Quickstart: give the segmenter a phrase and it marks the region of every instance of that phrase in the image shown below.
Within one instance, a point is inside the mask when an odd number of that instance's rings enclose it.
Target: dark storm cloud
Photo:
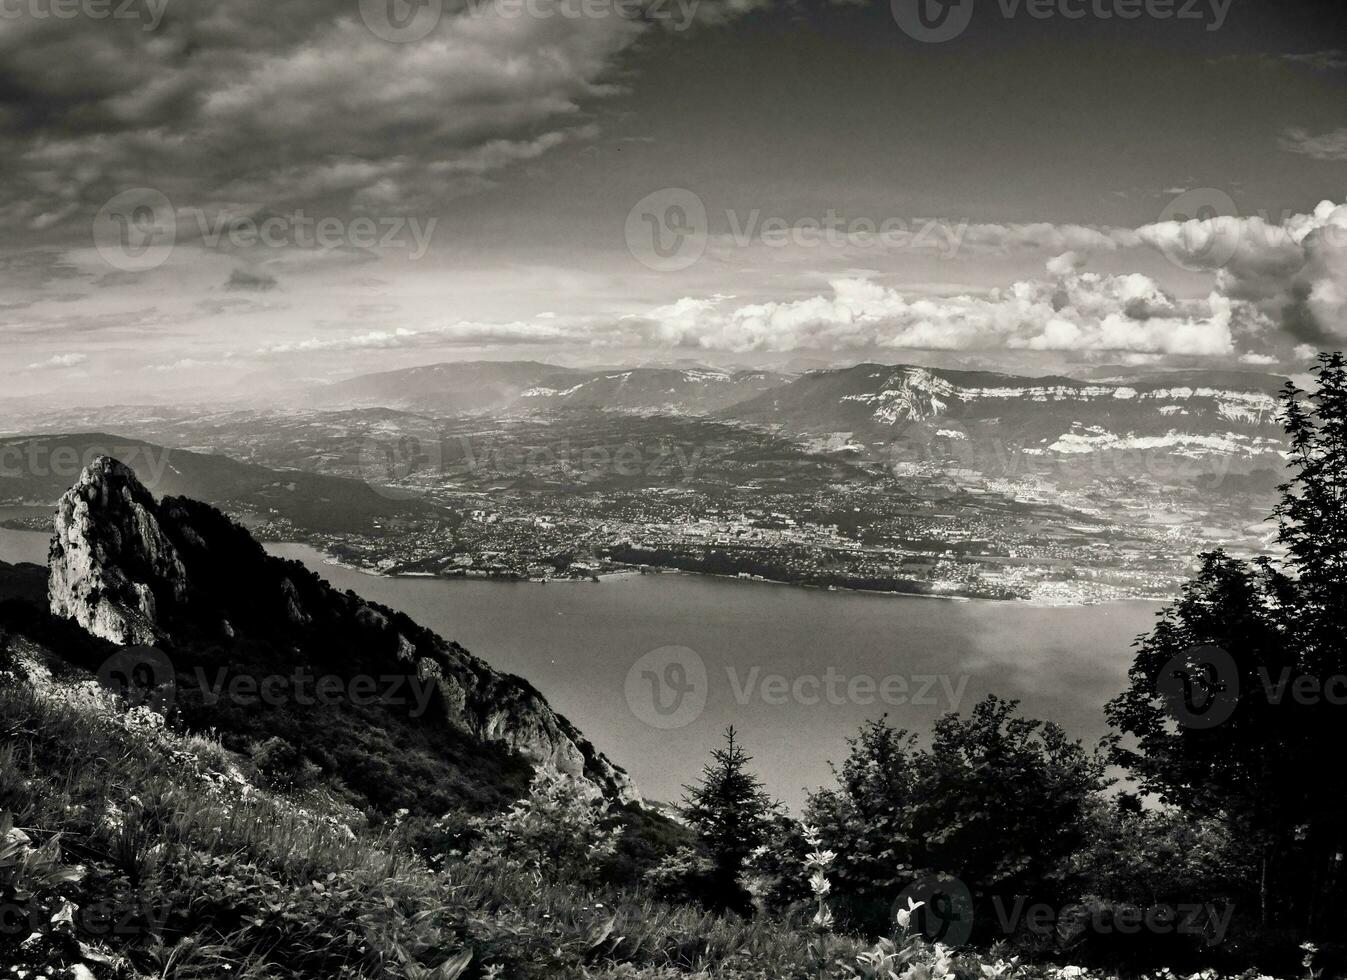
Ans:
[[[264,292],[274,290],[278,285],[278,279],[264,272],[240,269],[234,269],[224,287],[228,291],[253,292]]]
[[[69,341],[82,336],[96,334],[116,335],[126,337],[145,336],[164,337],[163,327],[173,321],[155,307],[136,309],[99,314],[47,315],[38,317],[28,316],[21,323],[5,324],[5,332],[12,336],[28,336]]]
[[[0,254],[0,278],[9,290],[39,287],[63,280],[78,278],[84,274],[64,260],[62,251],[56,249],[44,248]]]
[[[1324,133],[1316,134],[1302,128],[1289,128],[1282,136],[1280,142],[1281,147],[1289,152],[1300,154],[1321,161],[1347,161],[1347,127],[1343,127]]]
[[[176,208],[224,208],[239,211],[296,202],[321,202],[335,213],[403,213],[434,208],[442,199],[477,189],[510,163],[534,157],[572,137],[593,135],[581,118],[581,102],[615,91],[603,79],[612,62],[647,27],[628,18],[501,17],[489,5],[477,15],[447,14],[429,36],[414,44],[382,41],[362,21],[355,1],[194,0],[169,3],[153,30],[149,18],[0,19],[0,217],[10,229],[45,230],[84,216],[121,190],[148,185],[166,194]]]

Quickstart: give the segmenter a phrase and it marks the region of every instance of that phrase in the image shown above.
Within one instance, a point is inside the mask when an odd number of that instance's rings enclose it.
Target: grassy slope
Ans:
[[[296,797],[256,789],[241,760],[210,739],[168,733],[138,709],[127,713],[91,681],[30,642],[12,635],[0,639],[0,909],[0,963],[16,976],[106,980],[253,978],[448,980],[587,977],[602,980],[861,978],[865,980],[1102,980],[1076,967],[1028,966],[993,955],[957,954],[914,937],[872,946],[812,928],[806,922],[718,915],[653,901],[635,891],[551,881],[505,866],[487,868],[415,852],[397,824],[377,831],[364,826],[356,812],[321,794]]]
[[[0,930],[0,963],[52,968],[81,961],[97,967],[97,976],[415,978],[470,949],[474,956],[462,977],[490,976],[485,967],[499,965],[505,977],[618,976],[708,971],[717,975],[791,978],[809,976],[806,939],[765,920],[751,921],[659,904],[623,891],[538,881],[530,874],[488,873],[452,864],[441,872],[412,850],[397,830],[370,831],[353,811],[323,797],[292,798],[256,789],[231,755],[209,739],[176,736],[119,713],[92,684],[43,683],[44,694],[12,676],[0,680],[0,812],[13,813],[35,847],[57,836],[60,865],[81,868],[80,879],[41,889],[27,902],[46,922],[68,900],[81,910],[110,909],[119,928],[103,929],[75,912],[73,936],[52,925],[43,939],[20,951],[15,930]],[[14,890],[0,860],[0,889]],[[9,645],[32,655],[33,648],[20,639]]]

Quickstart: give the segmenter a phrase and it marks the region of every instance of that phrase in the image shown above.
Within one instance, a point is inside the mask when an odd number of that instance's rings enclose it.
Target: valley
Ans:
[[[44,438],[6,440],[0,503],[39,502],[58,493],[60,466],[119,440],[146,460],[167,492],[187,492],[222,506],[266,540],[306,542],[354,568],[382,573],[513,580],[591,579],[641,569],[671,569],[826,588],[1075,604],[1172,595],[1201,552],[1218,546],[1245,557],[1271,553],[1275,527],[1264,520],[1282,460],[1269,376],[1178,374],[1170,379],[1085,382],[868,365],[786,379],[683,370],[672,387],[665,371],[625,371],[626,408],[530,403],[550,375],[545,365],[439,365],[352,380],[312,397],[342,407],[273,409],[132,407],[57,413],[22,421]],[[348,404],[377,398],[428,405],[459,390],[497,392],[499,407],[489,412],[450,414]],[[699,413],[724,386],[774,387],[709,415]],[[72,435],[98,421],[119,435]]]

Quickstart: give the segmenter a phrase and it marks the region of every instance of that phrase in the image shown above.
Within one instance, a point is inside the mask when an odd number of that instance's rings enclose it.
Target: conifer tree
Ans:
[[[1114,759],[1131,770],[1146,790],[1196,816],[1220,819],[1257,854],[1258,873],[1248,886],[1259,902],[1263,926],[1286,926],[1312,937],[1331,935],[1347,926],[1347,788],[1323,754],[1347,742],[1347,705],[1340,696],[1347,672],[1347,371],[1342,353],[1320,354],[1316,390],[1307,393],[1289,382],[1282,391],[1284,426],[1290,438],[1289,475],[1273,513],[1286,557],[1248,562],[1218,551],[1204,556],[1201,569],[1150,635],[1140,639],[1128,689],[1108,705],[1109,720],[1136,746],[1117,745]]]
[[[743,909],[748,903],[748,895],[740,881],[746,862],[754,850],[766,842],[769,820],[778,807],[765,792],[762,783],[749,769],[750,758],[738,742],[736,730],[731,725],[725,732],[726,745],[712,751],[712,760],[704,766],[702,778],[696,786],[687,786],[682,810],[685,817],[696,830],[715,867],[713,884],[724,906]]]

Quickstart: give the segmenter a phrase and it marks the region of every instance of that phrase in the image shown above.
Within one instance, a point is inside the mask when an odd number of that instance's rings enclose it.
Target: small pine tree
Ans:
[[[740,881],[745,865],[753,851],[766,842],[771,818],[780,807],[765,793],[762,782],[747,768],[751,758],[738,743],[736,730],[731,725],[725,732],[726,745],[712,751],[712,761],[704,766],[702,778],[696,786],[687,786],[682,809],[684,816],[696,830],[714,865],[713,884],[719,903],[729,908],[744,909],[750,905],[750,897]]]

